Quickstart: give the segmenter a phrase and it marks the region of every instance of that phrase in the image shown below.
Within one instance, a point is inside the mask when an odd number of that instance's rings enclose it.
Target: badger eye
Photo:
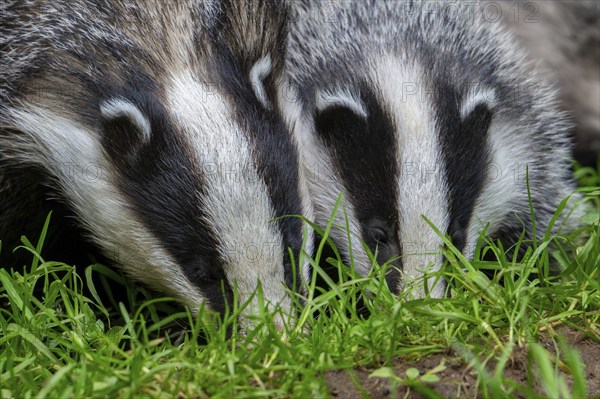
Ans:
[[[386,233],[383,229],[379,228],[374,228],[371,233],[371,236],[373,240],[374,241],[378,244],[382,244],[384,245],[388,243],[388,238]]]
[[[393,234],[380,219],[373,219],[367,223],[366,227],[367,231],[367,236],[371,242],[375,245],[386,245],[390,244],[391,240],[391,234]]]

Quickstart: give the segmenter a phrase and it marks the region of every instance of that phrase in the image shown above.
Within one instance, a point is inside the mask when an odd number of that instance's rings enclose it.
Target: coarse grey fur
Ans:
[[[574,191],[570,168],[571,146],[567,135],[572,124],[558,107],[556,89],[533,71],[513,37],[503,29],[501,20],[490,21],[477,2],[393,1],[294,1],[286,70],[294,89],[279,101],[299,144],[319,226],[327,224],[338,194],[342,192],[352,239],[349,247],[346,231],[341,227],[332,229],[331,235],[345,259],[353,255],[356,270],[365,276],[371,268],[363,243],[373,252],[377,251],[380,264],[390,259],[399,272],[388,273],[388,284],[395,293],[418,280],[417,297],[429,292],[436,297],[444,296],[444,283],[430,277],[424,289],[422,272],[438,270],[443,261],[441,240],[422,218],[424,214],[443,234],[448,234],[465,256],[472,257],[481,231],[487,227],[487,236],[500,239],[508,250],[524,230],[526,239],[534,238],[527,191],[527,171],[536,222],[536,236],[543,235],[559,203]],[[577,224],[578,210],[568,219],[560,217],[553,230],[569,231]],[[338,226],[345,226],[343,213],[339,211],[334,220]],[[579,196],[573,196],[569,209]]]
[[[302,247],[305,231],[302,220],[285,215],[302,214],[311,218],[311,208],[299,176],[295,146],[275,105],[282,72],[287,15],[286,7],[272,1],[227,0],[166,2],[117,0],[81,1],[16,0],[2,2],[0,90],[0,238],[4,243],[4,255],[24,231],[38,233],[47,210],[56,208],[96,247],[133,277],[164,293],[185,300],[195,312],[203,305],[223,311],[237,286],[240,301],[246,301],[260,282],[266,303],[290,309],[289,288],[301,289]],[[293,271],[288,251],[291,246],[298,268]],[[71,234],[70,227],[58,226],[57,234]],[[256,311],[256,300],[245,313]]]

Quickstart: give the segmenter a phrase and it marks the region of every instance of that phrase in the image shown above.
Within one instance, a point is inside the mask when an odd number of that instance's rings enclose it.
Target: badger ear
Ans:
[[[288,7],[284,1],[278,0],[223,0],[222,15],[216,28],[219,43],[224,47],[248,82],[256,98],[265,108],[270,109],[278,90],[275,85],[279,84],[285,55],[288,15]]]
[[[148,143],[151,139],[151,125],[148,118],[139,107],[129,100],[121,97],[116,97],[101,102],[100,107],[101,122],[103,130],[102,141],[103,146],[110,156],[114,159],[120,158],[124,154],[129,156],[135,154],[139,148]]]
[[[460,110],[460,115],[462,120],[466,119],[475,111],[484,107],[490,110],[494,108],[498,103],[497,94],[493,88],[481,87],[474,87],[467,92],[462,102]]]
[[[223,0],[222,5],[222,14],[217,27],[217,32],[236,60],[244,65],[246,71],[250,70],[258,61],[268,56],[272,57],[271,69],[277,69],[282,66],[286,40],[288,17],[288,7],[285,1],[277,0]]]
[[[117,97],[101,102],[100,107],[101,115],[105,124],[118,123],[120,122],[131,125],[132,129],[136,135],[136,141],[149,142],[151,134],[150,122],[144,113],[135,105],[130,101],[126,99]]]
[[[333,109],[344,109],[350,111],[357,116],[366,120],[368,117],[366,107],[360,96],[352,92],[348,89],[341,88],[337,88],[333,90],[317,90],[315,98],[315,107],[318,115]]]

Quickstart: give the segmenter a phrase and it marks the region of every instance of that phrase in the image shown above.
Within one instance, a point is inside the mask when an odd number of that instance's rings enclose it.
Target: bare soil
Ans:
[[[431,355],[417,360],[408,358],[398,358],[394,367],[396,375],[404,377],[408,368],[417,368],[421,375],[444,362],[446,369],[436,374],[440,378],[438,382],[425,384],[444,398],[478,398],[482,396],[476,371],[456,353],[449,348],[448,352]],[[397,395],[392,395],[393,384],[386,378],[367,378],[374,371],[359,367],[349,370],[328,371],[324,376],[332,397],[348,399],[357,398],[381,398],[398,397],[423,398],[424,396],[414,389],[401,384],[395,387]],[[571,328],[564,327],[559,332],[571,346],[577,347],[585,367],[588,392],[591,398],[600,398],[600,343]],[[518,347],[513,350],[512,356],[505,366],[504,375],[519,384],[527,386],[528,382],[527,369],[527,347]],[[555,348],[552,339],[544,337],[539,342],[551,353],[555,354]],[[488,372],[492,373],[496,366],[496,361],[489,361],[486,365]],[[543,395],[543,389],[535,383],[532,388],[538,393]],[[571,381],[569,373],[565,373],[565,379],[570,385]]]

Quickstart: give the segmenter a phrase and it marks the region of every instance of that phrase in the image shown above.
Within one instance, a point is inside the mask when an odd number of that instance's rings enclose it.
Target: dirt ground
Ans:
[[[477,373],[453,351],[448,352],[427,356],[417,361],[404,358],[397,359],[395,367],[396,376],[404,376],[407,368],[417,368],[421,374],[436,367],[443,361],[446,367],[443,371],[435,374],[441,379],[435,383],[428,383],[427,386],[446,398],[471,398],[482,397],[477,388]],[[325,378],[330,390],[332,397],[348,399],[357,398],[387,398],[391,397],[392,386],[388,379],[382,378],[368,378],[372,371],[362,368],[356,368],[350,371],[346,370],[334,371],[326,373]],[[558,332],[565,337],[568,343],[578,349],[585,367],[589,397],[600,397],[600,344],[581,333],[569,328],[564,328]],[[510,360],[506,363],[505,375],[520,384],[527,385],[527,353],[525,348],[515,348]],[[419,392],[405,386],[398,386],[396,397],[424,398]],[[554,346],[551,339],[542,338],[541,344],[553,354]],[[493,371],[495,363],[491,361],[487,364],[488,371]],[[544,393],[540,386],[534,386],[535,392]],[[571,382],[568,376],[566,381]]]

